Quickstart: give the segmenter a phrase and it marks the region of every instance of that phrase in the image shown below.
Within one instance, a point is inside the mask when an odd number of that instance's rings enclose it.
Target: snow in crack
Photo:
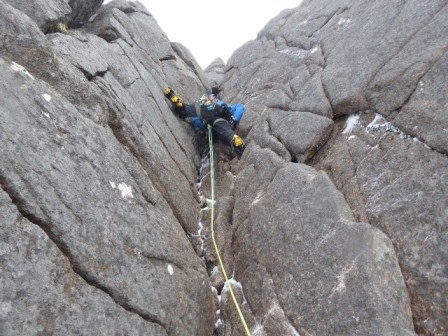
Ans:
[[[382,131],[386,132],[390,132],[398,135],[401,139],[405,139],[412,140],[416,142],[421,143],[426,149],[432,149],[430,147],[415,137],[413,137],[405,133],[399,128],[394,125],[389,121],[388,121],[380,114],[376,113],[374,119],[365,127],[365,131],[368,133],[376,133]],[[351,134],[355,127],[364,128],[364,127],[360,122],[360,114],[356,113],[358,114],[353,114],[348,117],[345,124],[345,127],[342,133],[347,135]],[[347,141],[351,140],[357,136],[353,135],[350,135],[347,140]]]
[[[34,77],[29,73],[25,67],[21,66],[21,65],[14,62],[13,63],[12,61],[10,66],[13,71],[18,72],[25,75],[33,80],[34,80]]]
[[[342,133],[345,134],[350,134],[355,126],[359,126],[359,121],[360,117],[359,114],[351,114],[347,120],[346,119],[345,127]]]

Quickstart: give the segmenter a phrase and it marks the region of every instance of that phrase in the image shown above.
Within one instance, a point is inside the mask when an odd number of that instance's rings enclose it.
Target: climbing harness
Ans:
[[[241,310],[239,305],[234,294],[233,290],[223,264],[218,248],[215,238],[214,231],[214,205],[215,201],[214,190],[214,159],[213,150],[212,127],[208,124],[208,132],[210,155],[210,168],[211,190],[211,232],[213,244],[216,252],[221,269],[226,281],[226,284],[229,289],[231,296],[247,335],[251,336],[251,334]]]

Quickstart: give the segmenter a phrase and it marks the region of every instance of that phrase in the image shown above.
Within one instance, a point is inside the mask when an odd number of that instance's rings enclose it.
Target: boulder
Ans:
[[[72,9],[69,4],[70,0],[52,0],[48,1],[42,0],[33,1],[21,0],[2,0],[2,2],[11,4],[11,6],[27,15],[42,31],[53,30],[55,29],[54,24],[59,21],[64,22],[66,18],[72,13]]]
[[[96,14],[97,11],[101,6],[104,0],[93,0],[95,1],[87,0],[69,0],[69,4],[71,8],[72,12],[69,19],[69,28],[76,28],[80,27],[88,21],[92,16]]]
[[[204,70],[204,72],[210,84],[210,86],[220,85],[224,77],[224,72],[225,64],[223,60],[221,58],[217,58],[208,65]]]
[[[81,26],[91,18],[101,6],[104,0],[96,0],[92,1],[82,0],[57,0],[43,1],[39,0],[35,1],[17,0],[3,0],[12,6],[26,14],[28,16],[46,33],[64,30],[71,28],[77,28]],[[57,26],[58,22],[62,24],[62,26]]]

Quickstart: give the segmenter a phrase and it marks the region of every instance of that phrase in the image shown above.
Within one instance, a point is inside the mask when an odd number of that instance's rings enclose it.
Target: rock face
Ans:
[[[225,100],[246,102],[247,113],[240,126],[249,143],[241,162],[233,169],[236,174],[233,220],[234,233],[235,277],[242,285],[247,303],[248,319],[257,322],[256,335],[401,335],[417,333],[423,335],[444,335],[448,329],[448,306],[446,291],[448,276],[447,224],[447,167],[448,123],[446,85],[446,57],[448,49],[448,9],[446,1],[378,1],[364,2],[342,1],[303,1],[298,9],[285,10],[269,22],[254,41],[250,41],[234,52],[227,65],[224,81]],[[324,177],[324,170],[345,198],[345,205]],[[350,207],[354,217],[343,215],[345,207]],[[299,163],[306,163],[319,171],[303,167]],[[232,325],[238,329],[239,322],[235,320]]]
[[[81,26],[88,21],[90,17],[94,15],[103,2],[105,0],[53,0],[45,1],[39,0],[35,1],[19,0],[5,0],[6,3],[23,12],[29,17],[44,31],[48,31],[57,30],[56,24],[59,22],[64,24],[65,30],[67,25],[71,27],[77,27]]]
[[[204,73],[186,47],[169,41],[148,10],[137,2],[115,0],[99,8],[102,1],[55,1],[39,2],[0,0],[0,280],[4,289],[0,295],[0,334],[5,335],[201,335],[236,336],[247,334],[229,292],[232,288],[248,328],[253,336],[370,335],[445,335],[448,329],[447,283],[448,279],[448,123],[446,87],[448,39],[448,8],[446,0],[424,1],[328,1],[306,0],[296,9],[285,10],[267,24],[256,38],[235,51],[227,64],[212,65]],[[212,84],[211,72],[219,73],[224,102],[244,102],[247,111],[237,131],[245,137],[247,148],[238,161],[224,144],[214,144],[216,203],[210,202],[210,161],[200,156],[193,139],[205,139],[173,115],[162,89],[171,86],[189,103]],[[210,205],[214,204],[216,243],[230,282],[226,284],[211,237]]]
[[[445,297],[446,287],[447,243],[446,228],[448,217],[446,210],[448,205],[448,187],[447,183],[448,161],[445,155],[433,151],[420,142],[392,126],[382,118],[373,117],[372,113],[362,114],[357,124],[350,134],[338,134],[328,146],[329,150],[318,161],[317,167],[327,171],[348,200],[353,202],[353,208],[358,218],[366,218],[374,226],[386,233],[393,241],[413,304],[414,314],[417,330],[429,334],[442,335],[445,328],[447,303]],[[357,203],[362,199],[361,206]]]
[[[66,17],[71,13],[71,8],[68,0],[57,0],[51,1],[39,0],[35,1],[19,0],[6,0],[5,3],[8,3],[15,8],[23,12],[41,28],[44,30],[49,29],[52,24],[62,20]]]
[[[224,61],[220,58],[216,58],[210,65],[205,68],[204,72],[209,81],[211,85],[211,86],[216,85],[220,85],[224,77],[224,73],[225,65]]]
[[[0,0],[2,33],[0,45],[1,108],[0,139],[2,144],[0,166],[2,220],[1,249],[1,278],[7,289],[2,291],[1,335],[59,334],[96,334],[211,335],[214,322],[214,298],[206,272],[187,238],[186,232],[196,231],[199,205],[192,187],[197,177],[198,157],[186,130],[171,112],[163,94],[163,88],[168,84],[158,55],[174,55],[170,62],[191,81],[190,92],[201,93],[202,85],[175,53],[148,13],[126,8],[127,1],[103,8],[99,19],[111,22],[110,29],[122,33],[123,37],[109,42],[96,35],[93,23],[90,34],[80,30],[45,35],[25,13]],[[149,55],[153,41],[158,41],[160,48]]]
[[[79,334],[108,334],[141,334],[168,335],[167,331],[158,323],[145,318],[128,308],[122,307],[110,293],[79,275],[79,271],[75,271],[69,257],[63,253],[58,245],[38,226],[28,220],[20,213],[7,194],[2,190],[0,194],[0,208],[2,215],[1,235],[2,265],[2,313],[0,331],[2,335],[24,335],[73,333],[75,331]]]
[[[81,26],[87,22],[91,17],[101,6],[104,0],[93,0],[95,1],[87,0],[69,0],[69,4],[72,10],[72,14],[70,15],[69,24],[71,27],[76,28]]]

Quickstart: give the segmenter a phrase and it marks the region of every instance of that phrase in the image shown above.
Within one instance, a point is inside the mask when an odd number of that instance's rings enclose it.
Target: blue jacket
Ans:
[[[241,103],[236,103],[238,104],[225,104],[231,108],[231,112],[234,118],[239,122],[242,118],[245,112],[245,105]],[[196,116],[191,118],[191,122],[195,127],[196,128],[202,131],[206,131],[208,129],[207,128],[201,117]],[[221,106],[223,102],[217,99],[216,103]]]

